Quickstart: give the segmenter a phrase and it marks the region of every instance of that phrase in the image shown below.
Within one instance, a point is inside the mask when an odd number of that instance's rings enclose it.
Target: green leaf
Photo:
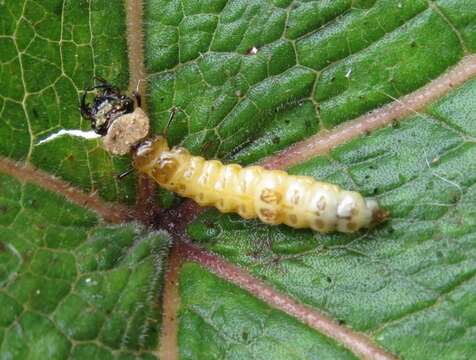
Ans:
[[[171,144],[182,144],[195,154],[248,165],[317,133],[324,132],[415,91],[441,75],[476,50],[476,5],[466,0],[336,0],[332,1],[250,0],[144,0],[144,60],[147,76],[147,102],[153,134],[162,132],[173,108],[177,113],[168,132]],[[355,334],[364,335],[387,351],[408,359],[455,359],[476,357],[476,260],[476,104],[476,80],[471,80],[412,116],[366,136],[362,136],[288,170],[292,173],[315,176],[377,198],[391,213],[389,221],[376,229],[349,235],[338,234],[322,235],[311,231],[269,226],[208,210],[187,227],[189,236],[203,247],[248,271],[252,276],[313,309],[327,314]],[[98,216],[45,189],[19,179],[0,174],[0,359],[47,358],[157,358],[160,339],[162,278],[169,236],[133,222],[119,225],[105,225]],[[139,55],[128,51],[127,6],[122,2],[74,0],[0,1],[0,156],[38,168],[86,192],[96,193],[103,199],[133,205],[138,181],[134,175],[120,182],[114,177],[130,167],[129,157],[110,157],[98,142],[65,137],[39,146],[38,141],[62,128],[89,129],[89,124],[81,119],[78,109],[81,93],[99,75],[125,90],[134,69],[128,69],[128,60]],[[353,354],[340,343],[310,328],[196,264],[186,262],[181,271],[177,353],[184,358],[353,358]],[[155,200],[177,214],[177,200],[162,190]]]
[[[322,235],[307,231],[295,231],[283,226],[274,228],[255,222],[244,221],[235,216],[220,216],[210,211],[189,228],[190,235],[233,262],[247,269],[254,275],[272,283],[275,287],[316,308],[322,309],[355,329],[369,333],[390,350],[405,357],[457,358],[475,352],[474,336],[464,330],[474,325],[476,310],[474,303],[476,264],[476,207],[476,147],[474,126],[468,127],[474,106],[472,99],[476,92],[476,81],[473,80],[429,108],[427,112],[402,121],[398,127],[391,126],[336,148],[326,157],[319,157],[291,169],[291,173],[311,175],[377,197],[382,206],[390,210],[391,217],[385,226],[355,235]],[[449,326],[433,326],[444,323]]]
[[[228,354],[238,354],[243,358],[261,358],[265,353],[267,358],[280,359],[355,359],[353,355],[331,340],[313,331],[296,320],[280,312],[269,307],[237,287],[226,282],[209,273],[195,264],[188,263],[183,267],[180,280],[182,299],[180,318],[179,340],[182,345],[180,349],[180,358],[185,359],[208,358],[226,358]]]
[[[53,142],[37,145],[40,140],[61,128],[72,129],[82,128],[89,130],[89,124],[81,120],[78,109],[80,96],[83,89],[92,85],[94,76],[101,76],[122,87],[126,86],[128,78],[124,15],[124,8],[105,1],[69,1],[47,0],[39,2],[6,0],[0,3],[0,49],[0,82],[2,86],[0,93],[0,138],[0,154],[13,159],[27,161],[88,191],[98,190],[102,197],[108,200],[120,199],[131,202],[134,187],[132,179],[122,182],[115,181],[115,175],[127,169],[128,159],[113,159],[98,147],[98,143],[65,137]]]
[[[99,358],[110,357],[114,354],[134,354],[140,357],[156,350],[161,318],[161,314],[156,304],[156,297],[161,288],[161,274],[170,239],[164,232],[151,232],[136,224],[106,226],[99,223],[97,217],[89,212],[65,201],[60,197],[35,186],[21,183],[6,176],[0,175],[0,188],[9,190],[0,197],[0,228],[2,235],[0,253],[1,264],[0,279],[0,333],[3,340],[0,346],[1,358],[64,358],[69,354],[82,358],[83,354],[97,354]]]

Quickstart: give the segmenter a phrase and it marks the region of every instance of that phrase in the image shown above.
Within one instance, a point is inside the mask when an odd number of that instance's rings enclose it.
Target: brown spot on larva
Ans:
[[[268,204],[277,204],[280,202],[281,198],[281,193],[280,195],[277,191],[267,188],[265,188],[261,193],[260,198],[262,201]]]
[[[324,223],[321,219],[317,219],[316,221],[315,219],[315,224],[317,228],[322,229],[324,228]]]
[[[223,189],[224,189],[229,186],[229,179],[225,177],[223,177],[220,182],[220,184],[222,188]]]
[[[351,231],[355,231],[357,228],[357,224],[353,222],[350,222],[347,224],[347,228]]]
[[[189,179],[187,178],[191,178],[193,174],[193,169],[189,168],[190,169],[186,169],[183,174],[183,177]]]
[[[187,187],[183,184],[179,184],[177,187],[179,191],[184,191],[186,188]]]
[[[276,213],[273,211],[269,209],[260,209],[260,213],[263,218],[268,221],[273,221],[276,217]]]
[[[289,215],[289,220],[292,224],[296,224],[297,222],[297,216],[293,214]]]
[[[299,191],[297,190],[295,190],[292,196],[291,200],[292,204],[297,205],[299,204],[300,200]]]
[[[177,189],[177,187],[175,183],[174,182],[170,182],[168,185],[169,190],[175,192]]]
[[[153,177],[160,183],[165,183],[169,182],[175,173],[178,167],[178,163],[175,159],[171,158],[159,159],[157,166],[156,164],[153,170]]]
[[[205,173],[201,176],[200,181],[202,184],[206,185],[209,179],[209,174],[207,173]]]
[[[245,179],[242,179],[240,182],[240,187],[242,192],[245,193],[246,193],[247,188],[247,184]]]
[[[324,211],[326,207],[326,200],[324,196],[321,196],[317,203],[317,208],[322,211]]]

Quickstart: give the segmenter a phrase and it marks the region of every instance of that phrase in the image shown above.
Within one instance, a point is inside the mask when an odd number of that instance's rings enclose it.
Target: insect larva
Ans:
[[[165,136],[158,136],[152,139],[145,139],[149,128],[149,118],[140,108],[127,107],[132,100],[123,95],[109,84],[103,83],[92,107],[87,106],[83,100],[82,115],[91,120],[95,131],[107,129],[103,141],[105,149],[114,154],[124,154],[133,149],[133,164],[135,169],[147,174],[158,182],[161,186],[178,194],[192,199],[202,206],[213,206],[224,213],[235,212],[245,219],[258,218],[265,223],[275,225],[283,223],[294,228],[309,228],[322,232],[338,231],[343,232],[353,232],[380,222],[386,217],[386,212],[381,210],[374,199],[365,199],[359,193],[344,190],[335,185],[319,181],[307,176],[294,176],[279,170],[268,170],[258,166],[242,167],[236,164],[225,165],[218,160],[206,160],[199,156],[192,156],[186,148],[176,147],[170,149]],[[104,128],[98,130],[98,124]]]
[[[278,170],[267,170],[259,166],[242,167],[235,164],[225,165],[216,160],[207,160],[198,156],[193,156],[184,148],[176,147],[169,149],[166,138],[160,135],[151,141],[144,142],[138,149],[134,157],[134,166],[138,171],[146,173],[153,178],[163,187],[185,197],[191,198],[202,206],[213,206],[224,213],[235,212],[245,219],[258,218],[265,223],[275,225],[283,223],[294,228],[310,228],[317,231],[326,232],[337,230],[343,232],[353,232],[364,227],[370,226],[375,219],[375,213],[379,210],[375,200],[365,199],[357,192],[346,191],[335,185],[317,181],[307,176],[293,176]]]

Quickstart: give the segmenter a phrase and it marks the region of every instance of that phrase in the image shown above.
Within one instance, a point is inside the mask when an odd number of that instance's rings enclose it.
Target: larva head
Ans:
[[[118,89],[107,83],[101,80],[101,83],[89,90],[97,90],[93,103],[89,105],[86,101],[87,91],[85,91],[82,97],[80,109],[83,117],[91,122],[91,126],[94,131],[102,136],[106,135],[109,129],[115,120],[126,114],[134,112],[134,101],[130,98],[122,94]]]
[[[151,140],[143,141],[137,149],[134,154],[134,158],[133,163],[135,168],[143,172],[147,172],[148,169],[153,167],[158,161],[162,153],[169,150],[167,139],[164,136],[160,135],[155,138]]]

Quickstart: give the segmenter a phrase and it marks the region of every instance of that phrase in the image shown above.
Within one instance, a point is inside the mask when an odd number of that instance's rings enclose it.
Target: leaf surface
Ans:
[[[243,358],[261,358],[265,353],[267,358],[280,359],[352,359],[356,358],[349,352],[340,347],[333,341],[311,330],[301,323],[277,310],[272,309],[237,287],[220,279],[193,263],[187,263],[183,268],[180,281],[182,298],[182,310],[180,314],[180,357],[184,359],[209,358],[224,358],[236,356]],[[197,332],[201,335],[196,336]]]
[[[99,223],[96,215],[69,203],[60,197],[33,185],[23,183],[1,174],[0,187],[3,191],[0,200],[2,212],[0,219],[2,239],[0,250],[0,359],[42,358],[63,359],[69,356],[76,358],[112,358],[116,356],[135,358],[151,358],[157,346],[161,317],[160,309],[156,305],[156,298],[161,290],[161,274],[170,241],[165,232],[149,232],[137,224],[106,226]]]
[[[82,90],[92,86],[94,76],[101,76],[121,87],[126,87],[128,78],[124,15],[125,8],[103,1],[68,1],[48,0],[39,2],[7,0],[0,5],[1,16],[0,23],[0,81],[2,85],[0,92],[0,135],[2,139],[0,146],[0,154],[15,160],[26,161],[66,180],[86,191],[98,190],[102,197],[108,200],[118,199],[128,201],[133,197],[133,181],[117,182],[114,176],[128,167],[127,159],[113,159],[98,147],[98,143],[74,138],[64,137],[52,142],[36,145],[39,141],[60,129],[80,129],[89,130],[90,124],[81,119],[78,109]]]
[[[317,133],[331,130],[415,91],[452,68],[476,49],[476,5],[466,0],[337,0],[333,1],[249,0],[146,0],[143,23],[148,110],[154,134],[162,132],[173,109],[177,112],[168,132],[171,144],[180,144],[203,156],[248,165]],[[377,198],[391,213],[390,220],[379,228],[351,235],[325,235],[282,227],[273,227],[208,210],[187,227],[189,237],[208,250],[245,269],[258,280],[349,327],[355,334],[364,334],[383,349],[407,359],[476,357],[475,258],[476,173],[475,80],[467,80],[465,84],[413,115],[366,136],[362,136],[289,169],[291,173],[315,176]],[[134,223],[106,226],[97,215],[37,186],[4,175],[0,176],[0,358],[94,358],[157,357],[161,312],[162,273],[169,241],[167,236]],[[136,177],[117,182],[115,176],[130,167],[130,158],[108,156],[97,142],[65,137],[39,146],[37,141],[62,128],[90,129],[77,110],[83,88],[91,86],[94,76],[100,76],[125,89],[131,73],[127,43],[127,7],[122,3],[102,1],[45,0],[40,2],[6,0],[0,3],[0,156],[30,164],[103,199],[132,205],[135,199]],[[182,358],[351,358],[355,356],[338,342],[310,328],[196,264],[184,263],[180,275],[180,305],[178,321],[178,352]],[[155,201],[172,207],[181,201],[161,191]]]
[[[428,109],[427,113],[404,120],[397,128],[389,127],[334,149],[328,157],[319,157],[293,168],[291,172],[325,178],[335,183],[362,191],[378,198],[381,204],[391,212],[391,218],[383,227],[354,235],[321,235],[308,231],[292,231],[285,227],[270,228],[257,222],[251,225],[235,216],[219,217],[214,213],[204,214],[200,220],[189,227],[189,234],[205,243],[212,250],[245,268],[255,275],[273,283],[277,288],[298,298],[305,303],[324,310],[353,328],[369,333],[398,354],[412,357],[417,348],[420,356],[457,357],[474,352],[472,335],[460,331],[474,322],[461,313],[474,313],[474,306],[465,299],[458,305],[452,301],[464,288],[474,294],[474,277],[476,270],[474,204],[475,194],[476,146],[468,133],[458,130],[457,121],[447,114],[450,107],[457,113],[466,111],[470,101],[467,95],[476,92],[476,82],[472,81]],[[453,326],[430,326],[435,320],[445,323],[450,319]],[[450,315],[444,309],[452,306],[459,308]],[[442,348],[433,345],[444,340]],[[448,116],[440,119],[442,111]],[[409,323],[418,322],[410,329]]]

